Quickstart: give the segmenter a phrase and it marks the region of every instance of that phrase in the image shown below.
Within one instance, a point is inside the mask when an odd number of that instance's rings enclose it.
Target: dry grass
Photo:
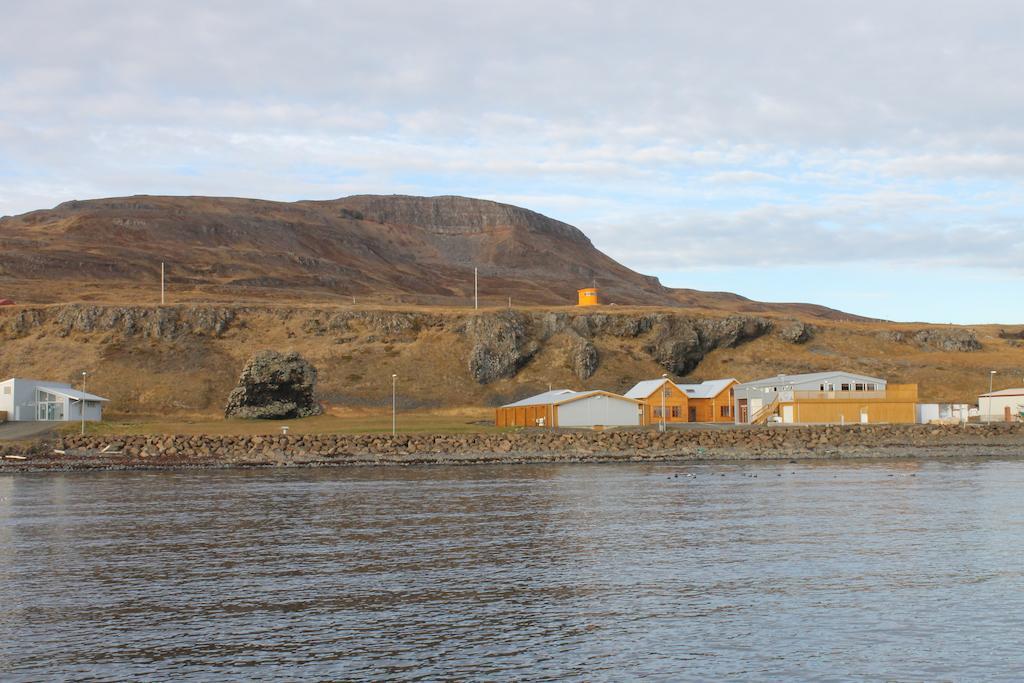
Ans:
[[[350,434],[391,433],[391,414],[380,411],[345,411],[338,414],[326,414],[314,417],[291,420],[228,420],[205,416],[178,418],[144,417],[128,419],[112,419],[99,423],[87,423],[87,433],[99,435],[230,435],[237,436],[279,434],[286,424],[289,428],[289,434]],[[434,412],[424,411],[401,413],[397,416],[397,429],[399,433],[428,433],[451,434],[506,431],[493,427],[493,412],[476,408],[462,408]],[[78,434],[80,427],[77,423],[61,427],[64,433]]]

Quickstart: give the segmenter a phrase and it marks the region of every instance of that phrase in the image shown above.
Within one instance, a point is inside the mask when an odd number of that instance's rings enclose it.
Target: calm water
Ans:
[[[0,679],[252,679],[783,680],[1022,680],[1024,674],[1024,462],[964,462],[718,466],[564,466],[36,475],[0,478]]]

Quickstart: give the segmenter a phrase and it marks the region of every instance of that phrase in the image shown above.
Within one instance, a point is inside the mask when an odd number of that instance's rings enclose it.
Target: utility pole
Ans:
[[[392,436],[396,436],[396,390],[397,374],[392,374]]]
[[[85,428],[85,397],[83,396],[80,402],[81,424],[81,435],[84,436]],[[82,370],[82,391],[84,395],[86,393],[86,378],[87,372]]]
[[[998,372],[992,369],[989,374],[990,383],[989,388],[988,405],[988,409],[989,421],[991,421],[992,394],[993,390],[993,379],[995,374]]]
[[[664,381],[661,387],[661,419],[660,432],[666,432],[666,405],[665,401],[666,387]],[[664,380],[668,380],[668,375],[663,373],[662,377]]]

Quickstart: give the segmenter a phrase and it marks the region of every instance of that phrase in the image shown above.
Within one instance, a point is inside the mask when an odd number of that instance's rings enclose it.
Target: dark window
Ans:
[[[844,391],[849,391],[851,386],[847,383],[843,383],[841,386],[841,390]]]
[[[681,413],[681,409],[680,406],[672,406],[671,409],[671,417],[676,418],[680,417]]]
[[[720,410],[720,416],[723,417],[729,417],[730,415],[730,406],[722,406]]]

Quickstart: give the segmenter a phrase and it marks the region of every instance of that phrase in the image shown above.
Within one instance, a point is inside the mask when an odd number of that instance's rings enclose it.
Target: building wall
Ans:
[[[6,412],[8,420],[14,420],[13,382],[9,380],[10,381],[0,382],[0,412]]]
[[[856,424],[862,421],[862,412],[866,411],[869,424],[894,423],[914,424],[917,420],[916,403],[888,402],[882,401],[868,402],[827,400],[786,402],[780,404],[780,414],[784,423],[803,424]]]
[[[644,424],[659,424],[662,420],[660,413],[662,406],[662,391],[668,388],[668,395],[664,398],[665,416],[665,423],[688,422],[689,397],[674,384],[668,383],[659,388],[644,400]]]
[[[47,391],[48,387],[21,380],[9,380],[0,384],[0,411],[7,411],[9,421],[37,421],[36,389]],[[79,408],[80,402],[71,400],[65,397],[60,397],[64,408],[64,421],[78,421],[82,418]],[[86,413],[85,417],[86,421],[102,421],[102,402],[92,402],[86,401]],[[6,393],[7,388],[11,389],[10,394]],[[53,393],[50,387],[49,392]]]
[[[36,421],[35,387],[34,383],[16,380],[11,380],[3,383],[4,387],[10,386],[12,390],[11,394],[3,397],[10,400],[8,412],[8,421]],[[0,395],[4,390],[0,388]]]
[[[556,426],[551,423],[554,412],[553,406],[549,404],[515,407],[500,407],[496,409],[495,424],[499,427],[538,427],[538,419],[544,418],[544,426]]]
[[[635,426],[640,424],[640,406],[632,401],[605,395],[597,395],[567,402],[556,406],[557,412],[556,422],[559,427],[624,426]]]
[[[983,421],[1000,421],[1004,420],[1006,407],[1010,409],[1011,416],[1015,417],[1021,409],[1017,405],[1024,405],[1024,396],[1001,396],[987,397],[983,396],[979,398],[979,413]]]
[[[688,413],[692,413],[695,418],[689,421],[705,423],[734,423],[734,407],[729,388],[727,388],[714,397],[705,399],[689,397]],[[722,415],[722,408],[726,408],[726,414]]]

